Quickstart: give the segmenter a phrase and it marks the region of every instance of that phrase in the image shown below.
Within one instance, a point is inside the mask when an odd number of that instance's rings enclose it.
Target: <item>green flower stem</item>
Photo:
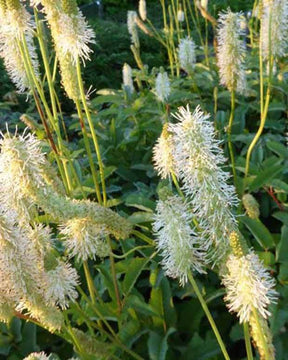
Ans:
[[[53,116],[46,101],[43,89],[40,84],[35,74],[32,64],[26,40],[24,34],[18,44],[20,50],[25,64],[26,71],[29,76],[32,85],[32,82],[36,88],[41,100],[48,118],[54,129],[57,134],[59,147],[62,154],[63,151],[61,143],[61,137],[56,128]],[[65,175],[65,182],[67,185],[66,191],[68,195],[70,194],[72,187],[67,166],[66,160],[62,158],[62,162]]]
[[[155,246],[155,244],[154,240],[145,235],[140,232],[136,230],[132,230],[131,233],[133,235],[134,235],[144,241],[150,245]]]
[[[73,331],[73,329],[70,323],[67,313],[64,311],[63,313],[65,321],[65,325],[68,333],[69,334],[73,344],[74,344],[79,353],[80,357],[83,352],[82,347],[78,340]]]
[[[246,321],[243,325],[244,335],[245,340],[245,344],[247,356],[247,360],[253,360],[253,356],[251,344],[250,339],[249,329],[249,325]]]
[[[94,310],[96,314],[99,318],[105,325],[112,335],[113,335],[116,339],[117,335],[113,329],[110,325],[109,323],[101,313],[95,304],[92,303],[80,287],[77,288],[81,295],[93,309]]]
[[[157,30],[154,26],[152,22],[148,19],[146,20],[150,27],[151,27],[153,35],[156,39],[158,41],[166,48],[167,48],[167,45]]]
[[[113,253],[112,254],[113,257],[117,259],[124,259],[129,255],[132,253],[133,253],[139,250],[147,248],[151,248],[153,246],[151,245],[141,245],[143,246],[138,246],[132,249],[121,255],[117,255]]]
[[[199,300],[209,322],[215,335],[219,345],[222,351],[225,360],[230,360],[230,358],[228,354],[225,346],[212,316],[202,295],[194,278],[192,274],[192,272],[188,272],[188,278]]]
[[[118,313],[120,314],[122,310],[122,303],[119,288],[117,278],[116,268],[115,265],[115,261],[113,257],[112,247],[112,243],[110,238],[111,237],[107,236],[107,240],[109,244],[110,247],[110,251],[109,256],[111,269],[113,282],[115,295],[118,309]]]
[[[91,171],[94,184],[96,192],[97,199],[100,204],[102,201],[101,197],[101,193],[97,178],[97,175],[93,160],[88,137],[86,128],[84,120],[82,115],[82,111],[78,100],[76,100],[75,103],[77,110],[84,141],[84,143],[88,158]]]
[[[205,50],[205,44],[203,39],[201,30],[200,25],[198,11],[197,6],[195,0],[194,1],[194,10],[196,15],[196,19],[195,17],[193,13],[193,12],[190,0],[186,0],[187,6],[188,4],[188,9],[194,25],[198,34],[200,41],[201,45]],[[209,63],[209,59],[207,59],[207,55],[205,52],[205,58],[206,64],[208,67]]]
[[[185,0],[183,2],[183,10],[185,15],[185,19],[187,31],[188,37],[190,37],[190,28],[188,16],[188,12],[186,2]]]
[[[271,21],[269,23],[269,75],[267,89],[266,93],[265,104],[264,103],[264,84],[263,61],[263,57],[261,43],[261,33],[260,35],[259,44],[260,42],[259,51],[259,61],[260,83],[260,108],[261,114],[260,121],[260,125],[257,132],[248,149],[246,157],[245,173],[244,180],[244,184],[249,172],[250,160],[252,152],[256,144],[261,136],[264,129],[269,107],[271,87],[272,77],[273,57],[271,53]],[[270,15],[270,20],[271,20],[271,13]]]
[[[231,138],[232,128],[234,118],[235,110],[235,92],[234,88],[231,92],[231,109],[228,126],[227,130],[228,140],[228,146],[229,150],[232,169],[234,180],[235,187],[237,188],[237,177],[235,164],[235,160]]]
[[[35,101],[35,103],[41,119],[46,132],[47,137],[50,143],[52,149],[55,155],[55,157],[59,170],[61,176],[67,193],[69,193],[68,185],[67,182],[66,175],[62,166],[63,165],[60,159],[57,148],[55,144],[47,123],[45,117],[44,113],[42,110],[35,87],[34,79],[32,75],[34,71],[33,70],[31,63],[27,59],[25,51],[23,45],[20,40],[19,42],[18,40],[18,47],[21,53],[24,63],[25,70],[29,80],[30,85]]]
[[[102,328],[98,326],[95,322],[91,322],[90,318],[88,317],[84,311],[80,308],[78,303],[75,303],[78,312],[82,315],[85,320],[86,324],[96,329],[106,335],[111,341],[113,343],[116,345],[135,359],[138,360],[144,360],[142,357],[137,354],[132,350],[127,347],[119,340],[117,336],[115,337],[114,337]]]
[[[174,17],[176,28],[177,35],[178,41],[179,43],[180,41],[180,30],[178,18],[178,8],[179,8],[178,4],[178,0],[177,0],[177,4],[175,4],[175,0],[172,0],[172,9]]]
[[[81,71],[80,61],[78,57],[76,64],[78,81],[78,84],[81,96],[82,104],[83,104],[86,115],[90,129],[95,149],[98,161],[102,188],[103,200],[103,205],[106,206],[107,202],[106,187],[105,183],[104,168],[100,152],[100,148],[98,142],[98,141],[94,127],[89,109],[87,103],[85,95]]]
[[[87,261],[83,261],[83,266],[86,279],[92,303],[95,304],[96,300],[95,295],[95,290],[94,282],[90,273]]]
[[[41,53],[47,78],[48,85],[52,109],[54,119],[55,127],[57,130],[57,137],[61,153],[64,154],[64,147],[59,125],[58,113],[57,108],[57,101],[61,112],[61,108],[57,96],[54,86],[54,82],[52,76],[48,59],[46,47],[44,43],[43,30],[43,24],[39,21],[38,16],[38,12],[34,7],[34,13],[36,21],[38,34],[38,39]],[[83,189],[71,159],[68,153],[67,159],[76,181],[79,187],[83,195]],[[73,189],[70,181],[69,172],[67,168],[67,178],[70,185],[70,189]],[[65,125],[62,117],[63,129],[65,129]],[[63,160],[63,165],[66,166],[65,158]]]

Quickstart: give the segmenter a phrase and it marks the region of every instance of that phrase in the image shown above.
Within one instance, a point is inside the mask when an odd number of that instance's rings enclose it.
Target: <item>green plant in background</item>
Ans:
[[[286,164],[288,156],[285,145],[284,96],[286,90],[284,53],[287,12],[285,1],[258,3],[258,17],[246,21],[244,15],[228,11],[220,14],[217,28],[211,4],[187,1],[160,1],[164,24],[156,26],[149,19],[149,3],[140,0],[138,11],[128,11],[128,28],[132,43],[131,48],[138,70],[124,63],[122,90],[103,89],[91,100],[82,76],[82,63],[89,61],[94,33],[73,0],[41,1],[43,12],[52,36],[50,45],[46,26],[36,7],[39,2],[32,1],[33,19],[18,0],[1,0],[1,53],[10,76],[21,92],[25,91],[33,97],[41,123],[32,113],[21,118],[37,135],[2,133],[0,161],[1,217],[0,236],[1,318],[6,324],[1,329],[1,353],[9,358],[28,359],[67,358],[75,356],[81,359],[223,359],[253,358],[257,353],[252,349],[250,337],[261,359],[285,359],[285,323],[287,319],[287,263]],[[149,69],[144,60],[142,48],[143,36],[160,44],[166,53],[167,62],[159,69]],[[62,86],[75,108],[76,114],[63,114],[56,75],[58,67]],[[221,299],[223,295],[229,311],[237,314],[243,330],[227,312]],[[217,62],[209,41],[217,34]],[[250,34],[249,51],[244,50],[245,31]],[[36,353],[36,324],[37,342],[46,353]],[[24,346],[27,333],[32,334],[33,341]],[[152,156],[161,181],[156,177],[151,162]],[[219,87],[217,63],[219,68],[220,81],[229,91]],[[180,286],[165,276],[179,279]],[[245,88],[245,98],[238,93]],[[228,153],[232,164],[225,161]],[[255,118],[261,119],[258,128]],[[56,55],[50,57],[50,48]]]

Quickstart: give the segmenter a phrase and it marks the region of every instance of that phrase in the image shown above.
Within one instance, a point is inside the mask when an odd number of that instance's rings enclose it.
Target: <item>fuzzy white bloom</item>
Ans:
[[[261,41],[260,45],[262,49],[263,58],[268,59],[270,54],[276,58],[285,56],[287,52],[288,22],[288,4],[287,0],[276,0],[272,1],[267,1],[263,3],[263,7],[261,17],[260,39]]]
[[[45,296],[47,303],[51,303],[51,305],[57,305],[64,309],[68,308],[69,301],[73,301],[77,298],[78,294],[75,288],[79,283],[78,281],[79,279],[76,271],[69,263],[65,263],[59,260],[58,261],[58,265],[54,269],[50,270],[46,273],[46,287]]]
[[[159,72],[156,78],[155,85],[155,92],[158,99],[162,102],[166,102],[169,96],[171,91],[169,78],[167,72]]]
[[[90,60],[90,54],[92,50],[89,45],[95,43],[95,34],[92,28],[88,24],[86,20],[79,9],[76,14],[67,14],[64,12],[59,12],[57,19],[59,23],[57,32],[54,32],[54,40],[58,50],[62,52],[62,56],[69,54],[75,63],[79,57],[83,62],[86,60]]]
[[[234,255],[230,255],[226,264],[228,271],[227,275],[224,276],[222,281],[227,290],[227,294],[225,298],[228,304],[228,307],[231,312],[236,312],[240,322],[248,322],[254,309],[255,309],[265,318],[271,314],[267,309],[268,305],[276,301],[277,297],[277,293],[274,289],[275,285],[275,281],[269,274],[267,269],[265,269],[262,263],[257,255],[251,251],[250,253],[242,257],[238,257]]]
[[[130,94],[132,94],[134,91],[133,79],[132,74],[132,70],[130,66],[126,63],[125,63],[122,70],[123,80],[123,85],[125,90]]]
[[[192,223],[192,213],[187,204],[177,195],[167,197],[165,200],[159,200],[157,204],[153,227],[156,237],[157,246],[160,251],[163,258],[161,263],[166,274],[173,278],[178,278],[181,284],[184,285],[187,281],[188,272],[191,270],[195,270],[201,273],[204,273],[203,266],[205,263],[205,257],[203,254],[202,241],[191,227]]]
[[[9,8],[3,9],[0,13],[0,57],[3,58],[5,66],[10,77],[20,93],[24,92],[26,89],[30,89],[31,85],[25,68],[25,64],[21,53],[20,46],[23,47],[27,45],[28,52],[30,56],[32,67],[37,79],[39,76],[39,65],[35,46],[33,42],[33,31],[35,28],[35,23],[32,21],[31,16],[21,4],[18,9]]]
[[[173,146],[173,155],[176,172],[183,185],[182,188],[184,192],[188,197],[193,211],[206,238],[206,249],[210,248],[213,254],[211,260],[218,261],[224,256],[229,246],[229,234],[236,229],[236,220],[231,211],[232,207],[239,203],[236,196],[234,186],[226,184],[230,176],[220,168],[225,162],[223,151],[220,147],[220,142],[215,137],[215,132],[213,127],[213,123],[208,120],[209,115],[204,115],[199,106],[192,114],[187,105],[187,108],[181,107],[178,112],[173,116],[180,121],[175,124],[170,124],[168,129],[172,136]]]
[[[50,355],[47,356],[44,352],[37,352],[32,353],[23,359],[24,360],[50,360]]]
[[[171,136],[169,135],[168,128],[168,124],[164,124],[162,132],[155,145],[153,149],[153,156],[154,166],[157,171],[159,176],[163,179],[168,178],[174,169],[173,160],[173,148]]]
[[[60,232],[64,237],[65,241],[65,245],[67,249],[71,256],[76,256],[80,260],[86,261],[89,257],[95,259],[95,256],[104,257],[108,255],[110,250],[108,243],[106,241],[106,237],[109,233],[104,226],[98,225],[94,223],[88,218],[76,218],[68,221],[60,227]]]
[[[177,13],[177,16],[178,22],[184,22],[185,18],[185,15],[183,10],[181,9],[179,9]]]
[[[188,37],[180,40],[178,51],[179,62],[182,69],[189,73],[193,70],[194,66],[195,66],[196,58],[195,50],[196,46],[193,40]]]
[[[143,21],[146,21],[147,17],[146,4],[146,0],[139,0],[139,12],[140,16]]]
[[[229,91],[236,91],[240,93],[244,93],[246,86],[246,78],[245,74],[244,63],[246,52],[245,44],[241,38],[245,33],[241,27],[241,13],[234,13],[229,10],[226,12],[220,13],[218,24],[218,31],[217,38],[218,42],[217,55],[217,61],[219,69],[221,84],[227,87]]]
[[[10,210],[7,210],[1,203],[0,220],[0,309],[0,316],[2,320],[9,316],[9,309],[20,312],[24,311],[39,321],[45,326],[52,331],[61,328],[63,320],[62,315],[55,306],[52,307],[45,301],[44,296],[46,289],[44,261],[44,254],[40,251],[38,244],[42,241],[34,241],[40,231],[37,229],[35,234],[28,221],[25,223],[17,224],[17,214]],[[51,239],[49,234],[47,242]],[[5,304],[1,303],[5,300]],[[2,307],[5,305],[6,309]]]
[[[131,36],[131,41],[136,47],[140,47],[139,40],[137,29],[137,25],[136,21],[138,16],[137,15],[136,11],[128,11],[127,14],[127,23],[128,31]]]

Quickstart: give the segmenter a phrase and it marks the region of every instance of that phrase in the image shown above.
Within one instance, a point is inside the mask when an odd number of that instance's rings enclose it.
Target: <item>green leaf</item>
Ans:
[[[149,222],[149,223],[153,221],[154,217],[154,214],[150,212],[135,212],[127,219],[133,224],[137,224]]]
[[[176,331],[174,328],[169,328],[164,337],[159,335],[155,332],[150,332],[149,335],[148,343],[149,357],[150,360],[165,360],[168,349],[168,345],[167,340],[170,335]]]
[[[127,196],[125,200],[125,205],[130,207],[134,207],[148,212],[153,212],[153,211],[155,208],[155,203],[151,200],[147,199],[147,197],[141,194],[131,194]]]
[[[126,269],[126,272],[125,277],[123,283],[123,293],[124,293],[126,297],[130,292],[135,284],[139,276],[143,270],[150,259],[148,258],[143,258],[135,257],[137,258],[129,259],[129,265]]]
[[[265,251],[261,252],[257,252],[257,253],[259,257],[264,263],[265,266],[268,267],[273,266],[275,263],[275,258],[274,254],[268,251]]]
[[[280,263],[288,263],[288,256],[287,258],[288,250],[288,226],[284,225],[281,230],[281,239],[278,245],[277,244],[276,255],[276,261]]]
[[[258,219],[252,219],[246,216],[241,216],[243,217],[239,217],[239,220],[248,228],[262,248],[266,250],[274,247],[274,241],[272,236],[269,231],[263,223]]]
[[[285,158],[286,160],[288,157],[288,149],[284,145],[279,142],[273,141],[268,141],[266,144],[269,149],[281,157]]]
[[[250,193],[251,192],[253,192],[257,190],[277,176],[280,172],[284,170],[284,166],[283,165],[279,165],[279,160],[277,163],[271,166],[267,166],[264,170],[260,171],[256,177],[249,186]]]
[[[285,191],[283,192],[288,193],[288,184],[283,181],[279,179],[274,179],[270,182],[269,186],[270,184],[274,189],[279,191],[280,190]]]
[[[211,333],[208,334],[205,340],[203,340],[197,333],[193,335],[193,337],[188,346],[187,349],[181,358],[181,360],[189,360],[193,359],[202,360],[210,360],[212,359],[221,353],[221,350],[216,339],[215,338]]]
[[[273,214],[273,217],[281,221],[284,225],[288,226],[288,213],[283,211],[278,211]]]

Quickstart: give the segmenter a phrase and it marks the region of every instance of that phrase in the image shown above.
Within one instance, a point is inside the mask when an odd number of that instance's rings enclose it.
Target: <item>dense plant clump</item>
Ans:
[[[0,55],[7,73],[19,94],[25,94],[31,105],[27,112],[13,121],[3,117],[0,121],[0,332],[0,354],[11,360],[166,359],[237,359],[285,360],[288,349],[286,340],[287,304],[287,225],[287,110],[284,105],[287,88],[287,0],[255,2],[250,12],[234,12],[229,8],[216,12],[213,3],[192,1],[159,1],[159,15],[155,24],[151,19],[151,2],[141,0],[127,11],[126,41],[130,41],[131,55],[118,67],[123,85],[117,89],[92,89],[87,80],[95,75],[88,71],[83,81],[83,68],[91,69],[91,57],[101,59],[98,37],[74,0],[0,0]],[[151,68],[147,65],[143,42],[152,43],[160,55],[161,65]],[[7,99],[16,105],[18,97],[11,93]],[[69,99],[69,107],[62,107],[64,95]]]

